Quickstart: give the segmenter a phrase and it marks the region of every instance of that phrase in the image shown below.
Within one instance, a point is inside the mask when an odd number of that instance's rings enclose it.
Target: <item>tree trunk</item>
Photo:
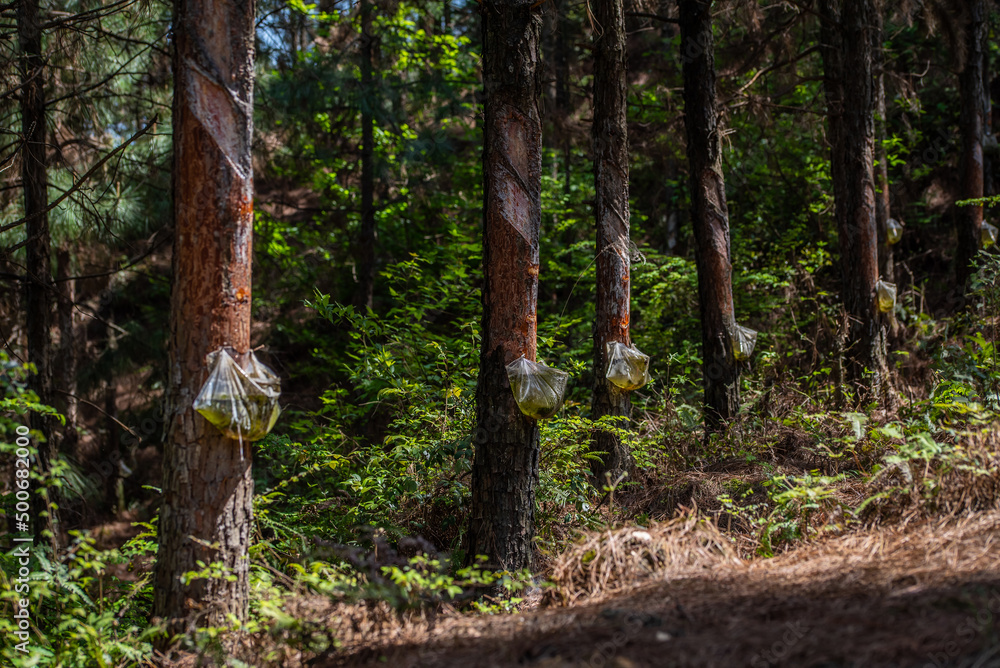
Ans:
[[[561,142],[563,161],[563,195],[569,197],[571,190],[572,166],[572,151],[570,131],[568,124],[571,104],[570,83],[570,45],[568,20],[566,16],[567,4],[564,0],[557,0],[554,4],[555,17],[554,21],[555,37],[554,53],[555,97],[557,140]]]
[[[681,51],[683,60],[685,118],[692,204],[691,216],[695,240],[703,341],[703,380],[706,435],[720,430],[737,414],[739,406],[739,368],[734,357],[731,341],[735,331],[728,213],[722,167],[720,130],[715,85],[714,54],[710,0],[680,0]]]
[[[878,243],[874,170],[874,118],[876,95],[873,73],[874,52],[880,43],[875,0],[822,0],[821,5],[821,38],[831,153],[831,167],[842,268],[842,296],[849,318],[845,364],[846,380],[855,387],[859,403],[882,398],[887,388],[885,317],[877,310],[876,285],[878,278]]]
[[[26,241],[26,298],[27,360],[36,370],[29,381],[41,404],[52,405],[51,322],[53,288],[50,261],[50,237],[48,224],[46,106],[44,90],[44,61],[41,54],[42,40],[38,0],[23,0],[18,5],[17,26],[21,57],[21,93],[20,106],[24,144],[21,150],[21,175],[23,186]],[[48,507],[38,489],[32,496],[36,538],[41,544],[45,532],[52,534],[46,539],[55,551],[60,544],[56,509]],[[56,454],[54,432],[51,420],[33,412],[30,419],[31,428],[41,433],[42,438],[37,441],[39,473],[49,473]]]
[[[58,312],[60,339],[58,354],[58,364],[62,394],[60,408],[66,421],[60,445],[61,452],[74,458],[78,442],[78,415],[77,384],[78,340],[75,314],[76,282],[72,277],[70,253],[68,248],[60,248],[57,254],[58,304]]]
[[[1000,194],[1000,147],[996,133],[1000,126],[1000,82],[1000,76],[991,78],[989,65],[987,61],[984,65],[984,78],[987,82],[984,86],[984,93],[986,97],[986,106],[989,110],[986,119],[986,136],[984,136],[984,147],[985,161],[988,171],[985,177],[984,192],[988,197]]]
[[[538,287],[541,174],[541,132],[538,102],[540,90],[539,71],[540,7],[516,0],[484,0],[482,7],[483,37],[483,73],[485,93],[484,160],[483,314],[480,368],[477,389],[477,424],[471,486],[472,494],[466,558],[471,561],[478,555],[487,555],[489,568],[520,569],[531,565],[535,495],[538,478],[539,430],[537,422],[523,415],[516,405],[504,367],[522,355],[534,361],[536,353],[536,308]]]
[[[991,197],[996,195],[996,164],[997,140],[994,134],[994,125],[993,118],[994,112],[991,91],[991,68],[989,52],[984,43],[983,68],[982,74],[983,88],[983,116],[984,126],[983,133],[984,173],[984,196]]]
[[[885,281],[894,282],[894,264],[893,249],[888,240],[888,221],[891,216],[891,203],[888,173],[888,159],[885,144],[887,137],[887,112],[885,94],[884,59],[881,48],[876,47],[874,53],[876,71],[875,75],[876,97],[875,147],[876,163],[874,172],[876,189],[876,207],[875,211],[878,246],[879,274]],[[882,20],[881,12],[876,12],[879,23],[878,33],[881,34]]]
[[[553,4],[554,20],[553,19],[554,44],[555,106],[559,114],[560,123],[564,122],[569,110],[570,104],[569,42],[568,35],[569,29],[568,20],[565,14],[567,10],[567,4],[565,0],[555,0]]]
[[[594,362],[593,419],[614,415],[619,426],[628,428],[631,417],[630,393],[609,382],[605,376],[607,368],[606,344],[610,342],[630,343],[629,156],[626,116],[627,90],[624,13],[623,0],[597,0],[594,6],[595,19],[604,31],[595,34],[593,108],[594,173],[596,197],[595,210],[597,235],[596,290],[596,320],[594,334]],[[600,484],[608,472],[614,479],[631,468],[632,460],[628,446],[613,432],[599,431],[595,433],[593,448],[605,454],[591,465]]]
[[[124,510],[119,502],[118,490],[120,479],[120,463],[122,458],[121,445],[122,435],[118,422],[117,397],[117,387],[113,378],[106,383],[104,395],[104,409],[106,429],[106,439],[100,454],[101,458],[99,471],[102,475],[105,494],[105,503],[112,512]]]
[[[361,37],[361,93],[360,98],[362,133],[361,158],[362,169],[361,178],[361,227],[358,248],[357,267],[359,287],[355,304],[363,313],[373,305],[373,295],[375,268],[375,229],[374,184],[373,107],[376,93],[373,83],[373,54],[372,9],[370,0],[361,0],[360,9],[362,30]]]
[[[254,2],[176,0],[174,27],[174,236],[169,379],[159,553],[156,564],[155,613],[175,622],[199,611],[201,623],[219,623],[226,612],[244,618],[248,600],[248,546],[250,538],[253,486],[249,446],[225,437],[191,407],[208,373],[206,354],[227,345],[240,353],[248,352],[250,341],[251,248],[253,227],[253,194],[251,153],[254,60]],[[236,579],[197,579],[184,586],[180,577],[188,571],[200,570],[197,562],[220,562]]]
[[[983,138],[985,122],[983,101],[986,95],[983,78],[984,66],[984,39],[986,28],[984,0],[973,0],[967,4],[970,10],[965,35],[965,64],[959,78],[961,104],[960,127],[962,142],[961,170],[962,174],[961,198],[966,200],[984,197],[984,171]],[[961,206],[957,214],[958,238],[956,253],[956,275],[958,285],[964,289],[971,273],[970,267],[980,247],[980,237],[983,220],[983,206]]]

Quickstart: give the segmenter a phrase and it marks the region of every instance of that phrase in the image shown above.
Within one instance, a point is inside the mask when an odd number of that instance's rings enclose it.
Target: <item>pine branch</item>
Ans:
[[[0,226],[0,234],[20,226],[34,219],[47,213],[55,208],[71,195],[78,190],[106,163],[113,157],[121,152],[155,125],[159,118],[155,117],[143,128],[108,153],[95,164],[65,192],[43,210],[2,226]],[[32,239],[25,240],[5,250],[2,255],[6,256],[27,244]]]

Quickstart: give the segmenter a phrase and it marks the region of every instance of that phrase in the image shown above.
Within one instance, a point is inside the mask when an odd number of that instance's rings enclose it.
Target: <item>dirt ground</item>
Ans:
[[[442,615],[431,622],[408,623],[376,638],[361,633],[337,652],[308,662],[315,667],[391,666],[395,668],[528,666],[537,668],[600,667],[626,668],[684,666],[810,666],[814,667],[891,666],[983,668],[1000,665],[1000,571],[998,543],[1000,512],[993,511],[956,519],[919,521],[819,540],[777,557],[735,563],[731,558],[678,571],[669,568],[621,590],[578,600],[570,607],[541,607],[518,614],[492,616]]]

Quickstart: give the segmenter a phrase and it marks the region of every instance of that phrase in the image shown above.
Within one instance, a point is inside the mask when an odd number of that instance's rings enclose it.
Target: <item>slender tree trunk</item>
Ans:
[[[607,367],[606,344],[610,342],[630,343],[629,325],[630,305],[629,192],[629,151],[626,119],[627,87],[624,11],[623,0],[597,0],[593,6],[595,19],[604,32],[595,34],[593,138],[594,144],[595,213],[597,234],[596,293],[596,320],[594,334],[594,362],[593,419],[610,416],[618,417],[619,426],[628,427],[631,419],[630,393],[609,382],[605,376]],[[592,464],[599,483],[607,472],[616,477],[632,467],[632,457],[627,445],[612,432],[598,431],[595,435],[593,448],[606,454]]]
[[[989,62],[984,67],[984,91],[988,113],[986,117],[986,130],[987,136],[984,137],[984,150],[988,172],[985,177],[984,192],[987,196],[1000,195],[1000,145],[996,134],[1000,126],[1000,76],[991,78]]]
[[[358,248],[357,267],[359,287],[356,297],[356,305],[363,311],[372,307],[375,269],[375,228],[374,185],[373,106],[376,93],[373,83],[373,53],[372,12],[371,0],[361,0],[360,12],[362,29],[361,38],[361,114],[362,134],[361,157],[362,168],[361,179],[361,227]]]
[[[489,567],[520,569],[531,565],[535,495],[538,478],[539,432],[537,421],[524,416],[516,406],[504,366],[523,355],[534,361],[536,353],[536,308],[538,287],[541,172],[541,131],[538,101],[540,90],[539,71],[540,7],[514,0],[484,0],[481,6],[483,27],[483,73],[485,92],[484,159],[483,317],[480,368],[477,390],[477,424],[471,487],[472,493],[467,556],[487,555]]]
[[[17,26],[21,57],[21,94],[20,105],[24,145],[21,150],[21,173],[24,195],[24,211],[26,219],[26,325],[28,362],[37,370],[29,382],[42,404],[52,405],[51,322],[53,288],[50,261],[50,237],[48,224],[46,103],[44,89],[44,63],[41,52],[42,38],[38,0],[21,0],[17,10]],[[37,442],[39,471],[49,472],[56,454],[54,432],[51,420],[33,412],[30,419],[31,427],[41,433],[43,439]],[[47,540],[55,551],[59,545],[58,519],[56,510],[47,506],[37,489],[33,496],[36,538],[40,543],[46,530],[52,534]]]
[[[711,15],[711,0],[680,0],[681,51],[683,62],[685,117],[692,203],[692,221],[695,240],[703,341],[703,380],[706,435],[720,430],[737,414],[739,406],[739,368],[734,358],[731,341],[735,331],[728,213],[722,167],[721,142],[715,85],[714,54]]]
[[[874,0],[821,0],[821,38],[831,153],[831,166],[842,268],[842,296],[850,322],[846,340],[845,379],[858,390],[857,401],[882,400],[887,387],[885,317],[878,311],[875,291],[878,278],[878,235],[876,227],[876,201],[874,167],[874,116],[876,101],[875,81],[873,75],[874,51],[880,43],[877,13]]]
[[[66,421],[60,445],[61,451],[70,456],[75,456],[78,443],[78,401],[76,397],[77,391],[77,353],[78,339],[74,305],[76,297],[76,281],[72,277],[70,254],[68,248],[60,248],[57,255],[58,307],[60,342],[58,353],[58,367],[60,374],[60,386],[63,391],[60,407]]]
[[[118,488],[120,476],[120,463],[122,455],[120,448],[122,434],[118,424],[117,395],[117,388],[113,378],[106,383],[104,397],[104,408],[106,428],[106,440],[101,452],[100,472],[108,472],[104,479],[105,503],[112,511],[121,510],[118,495]]]
[[[972,0],[968,5],[970,12],[965,34],[965,64],[959,78],[961,105],[960,123],[962,143],[962,175],[961,198],[965,200],[984,197],[984,170],[983,137],[985,122],[983,101],[986,95],[983,77],[984,72],[985,0]],[[980,237],[983,220],[983,206],[967,206],[960,207],[957,214],[958,236],[956,255],[956,273],[958,285],[964,289],[971,273],[970,266],[980,247]]]
[[[563,160],[563,195],[568,196],[571,191],[572,163],[572,154],[571,139],[568,124],[571,103],[570,94],[569,56],[570,48],[566,15],[566,2],[559,0],[554,3],[554,27],[555,37],[554,52],[555,96],[557,139],[561,144]]]
[[[205,355],[226,345],[245,355],[250,347],[251,246],[253,227],[253,194],[251,154],[254,58],[254,2],[176,0],[174,27],[174,249],[166,444],[155,585],[155,614],[175,622],[198,611],[209,613],[198,619],[214,625],[228,612],[244,618],[248,601],[248,548],[250,537],[253,484],[249,446],[227,438],[192,409],[192,403],[209,373]],[[197,562],[220,562],[236,579],[197,579],[184,586],[181,575],[200,568]]]
[[[991,84],[991,67],[989,50],[984,44],[983,67],[982,77],[983,85],[983,119],[984,123],[983,138],[984,168],[984,196],[989,197],[996,195],[996,170],[997,166],[996,157],[997,140],[994,135],[993,108],[993,102],[990,88]]]
[[[569,43],[567,21],[565,16],[566,8],[566,0],[556,0],[553,5],[554,17],[553,23],[554,35],[554,64],[555,86],[555,105],[562,121],[570,106]]]
[[[884,58],[879,44],[874,53],[876,71],[875,75],[876,97],[875,146],[876,163],[874,172],[876,189],[876,224],[878,243],[879,272],[884,281],[894,282],[894,264],[893,249],[888,240],[888,221],[891,216],[891,203],[888,173],[888,159],[885,143],[887,136],[887,111],[885,95]],[[882,20],[881,12],[876,11],[879,22],[878,34],[881,34]]]

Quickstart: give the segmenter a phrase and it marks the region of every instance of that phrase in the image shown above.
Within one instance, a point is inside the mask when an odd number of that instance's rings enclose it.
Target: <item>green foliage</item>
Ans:
[[[32,412],[41,415],[51,416],[63,422],[64,418],[52,407],[39,403],[37,394],[27,387],[27,378],[36,371],[34,365],[18,362],[11,359],[5,350],[0,350],[0,436],[14,441],[14,429],[19,425],[24,425]],[[18,421],[13,420],[12,416],[18,416]]]
[[[1000,413],[996,315],[1000,310],[1000,255],[983,252],[967,313],[941,305],[951,223],[946,215],[958,152],[958,103],[942,46],[916,23],[889,16],[886,46],[891,81],[906,81],[920,71],[920,92],[893,85],[885,120],[893,215],[908,224],[896,252],[900,292],[895,359],[907,396],[898,411],[833,410],[841,279],[821,70],[811,22],[785,23],[784,4],[758,8],[753,30],[740,19],[743,9],[716,14],[720,98],[727,100],[721,126],[736,320],[761,332],[757,352],[742,368],[742,412],[729,433],[703,439],[701,332],[681,103],[678,89],[683,61],[676,29],[652,24],[630,33],[631,337],[652,359],[653,383],[634,393],[631,429],[590,413],[595,283],[590,96],[589,11],[563,3],[558,23],[563,37],[570,73],[556,73],[541,105],[543,127],[538,335],[540,358],[573,374],[564,410],[542,424],[535,546],[548,557],[559,553],[575,530],[657,519],[689,506],[732,520],[756,553],[768,556],[825,533],[848,529],[901,508],[950,508],[952,491],[993,479],[998,468],[988,452],[970,446]],[[255,119],[254,344],[265,341],[282,361],[290,407],[275,433],[253,445],[255,481],[251,619],[198,630],[184,645],[218,663],[241,661],[225,655],[224,640],[234,630],[318,652],[337,646],[336,632],[291,607],[305,595],[319,595],[333,604],[404,612],[453,603],[488,613],[516,608],[517,597],[495,605],[470,600],[498,584],[516,596],[529,576],[459,568],[472,462],[481,301],[482,121],[477,6],[413,2],[381,4],[373,17],[375,85],[361,85],[358,11],[312,2],[263,0],[259,16]],[[72,269],[99,274],[78,284],[77,308],[93,317],[79,394],[142,374],[143,388],[156,395],[163,388],[169,285],[161,247],[138,246],[169,217],[167,5],[155,2],[109,14],[101,29],[130,35],[115,48],[68,39],[94,27],[49,32],[57,96],[122,70],[110,83],[53,105],[59,161],[49,173],[54,192],[70,189],[85,166],[159,111],[160,127],[50,214],[56,244],[73,248]],[[157,547],[152,524],[119,550],[100,550],[82,533],[65,555],[43,555],[36,572],[39,665],[116,665],[149,656],[149,562]],[[377,278],[372,309],[350,307],[357,284],[356,243],[361,224],[361,112],[374,117]],[[24,387],[28,368],[0,352],[0,441],[31,414],[56,415]],[[639,470],[621,480],[592,480],[594,430],[614,431],[631,449]],[[387,564],[370,559],[371,543],[391,547],[419,534],[435,549]],[[43,485],[87,495],[72,466],[60,459]],[[104,278],[99,273],[148,249],[150,269]],[[755,44],[781,19],[773,40],[806,46],[801,59]],[[686,475],[717,484],[678,500],[672,478]],[[216,564],[204,563],[186,578],[233,577]],[[10,601],[10,554],[5,557],[3,601]],[[3,234],[5,245],[23,240],[24,229]],[[19,199],[5,195],[10,215],[18,217]]]
[[[259,555],[271,549],[288,556],[302,552],[311,533],[355,545],[373,525],[395,539],[415,532],[452,551],[458,549],[468,500],[468,478],[473,456],[474,401],[479,342],[477,318],[478,294],[469,286],[471,271],[460,265],[442,265],[439,255],[391,264],[380,274],[395,304],[386,314],[360,313],[319,293],[306,305],[345,334],[346,346],[334,356],[331,351],[317,350],[317,356],[339,366],[342,382],[323,393],[321,409],[290,418],[300,438],[271,436],[258,445],[257,459],[272,463],[257,475],[265,491],[255,500],[262,541],[255,549]],[[580,406],[571,402],[558,417],[543,424],[539,493],[539,545],[550,544],[554,525],[594,525],[593,488],[589,478],[589,444],[594,425],[580,413]],[[383,427],[377,444],[357,438],[358,423],[374,419]],[[616,428],[634,447],[641,466],[651,466],[652,457],[631,431]]]
[[[811,528],[810,519],[815,513],[839,508],[835,493],[835,484],[844,480],[844,476],[822,476],[815,470],[804,476],[777,476],[768,480],[764,484],[775,507],[763,528],[761,542],[761,552],[772,555],[774,543],[782,541],[788,541],[807,536]],[[822,528],[842,528],[834,525]]]
[[[0,555],[0,599],[8,610],[15,610],[15,601],[26,598],[30,603],[31,629],[25,653],[10,644],[3,647],[2,656],[11,666],[58,666],[86,668],[97,666],[135,665],[152,656],[150,624],[152,596],[151,575],[132,570],[136,564],[156,549],[140,537],[128,542],[120,549],[98,550],[92,537],[73,531],[73,543],[57,560],[40,546],[32,547],[31,573],[26,584],[18,577],[19,559],[12,550]],[[0,617],[0,632],[6,640],[13,638],[18,625],[10,613]],[[24,584],[30,589],[26,592],[17,587]]]

